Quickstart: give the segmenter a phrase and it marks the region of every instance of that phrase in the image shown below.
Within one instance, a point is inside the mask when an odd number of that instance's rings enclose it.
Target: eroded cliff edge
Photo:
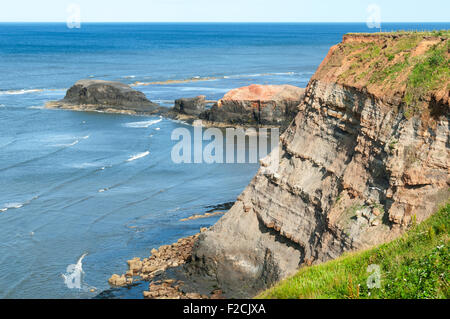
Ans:
[[[186,267],[190,273],[210,277],[218,282],[221,288],[234,290],[236,296],[252,294],[295,272],[301,265],[322,262],[337,257],[346,251],[363,249],[399,236],[411,223],[420,222],[429,216],[441,202],[449,197],[449,155],[450,151],[449,128],[449,42],[448,31],[441,34],[404,33],[367,35],[346,35],[340,44],[332,48],[309,83],[298,115],[280,139],[280,165],[275,173],[263,166],[231,209],[215,226],[201,234],[193,249],[192,258]]]

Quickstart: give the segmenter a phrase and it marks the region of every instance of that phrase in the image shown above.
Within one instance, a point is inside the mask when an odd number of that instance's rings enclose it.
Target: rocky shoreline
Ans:
[[[220,299],[224,298],[222,290],[211,287],[208,292],[204,292],[209,288],[203,287],[203,292],[199,293],[196,288],[185,281],[190,281],[188,277],[181,275],[180,277],[180,272],[184,272],[183,266],[192,258],[192,250],[197,240],[201,233],[208,229],[203,227],[198,234],[180,239],[177,242],[170,245],[164,245],[156,249],[152,249],[149,257],[141,259],[137,257],[127,261],[128,269],[126,273],[121,275],[114,274],[109,278],[108,283],[113,287],[125,287],[140,282],[148,282],[148,289],[143,291],[142,294],[145,299]]]
[[[174,108],[169,111],[169,115],[177,119],[190,120],[200,119],[204,122],[206,126],[237,127],[277,127],[284,131],[295,117],[298,112],[298,108],[304,96],[304,89],[288,85],[258,85],[254,84],[249,86],[234,89],[225,94],[223,98],[216,102],[209,108],[206,107],[213,101],[206,101],[204,96],[200,96],[188,99],[176,99]]]

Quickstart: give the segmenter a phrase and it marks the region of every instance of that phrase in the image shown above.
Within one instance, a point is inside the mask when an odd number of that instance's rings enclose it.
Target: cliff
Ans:
[[[64,99],[47,103],[45,107],[52,108],[57,108],[78,110],[87,111],[98,111],[118,113],[145,114],[152,114],[161,111],[158,105],[148,100],[143,93],[135,90],[125,84],[118,82],[98,80],[79,80],[67,91]]]
[[[441,202],[449,197],[449,80],[449,32],[435,33],[398,33],[346,35],[341,43],[333,47],[309,83],[295,119],[280,138],[280,164],[277,171],[271,171],[263,165],[228,213],[211,229],[201,234],[193,249],[192,258],[186,269],[190,273],[210,277],[217,281],[222,288],[234,291],[236,296],[252,294],[295,272],[300,266],[319,263],[335,258],[347,251],[361,250],[398,237],[413,223],[420,222],[428,218]]]

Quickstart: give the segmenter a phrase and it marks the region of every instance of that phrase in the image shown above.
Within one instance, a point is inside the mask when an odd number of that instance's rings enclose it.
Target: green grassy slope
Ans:
[[[401,237],[394,241],[363,252],[346,254],[335,260],[319,265],[302,268],[296,275],[281,282],[274,287],[260,294],[257,298],[275,298],[286,299],[309,298],[405,298],[409,299],[424,298],[449,298],[449,224],[450,202],[449,202],[430,218],[419,225],[413,225],[410,230]],[[368,271],[369,265],[378,265],[380,269],[380,287],[368,289],[368,278],[370,287],[376,280],[376,273]]]

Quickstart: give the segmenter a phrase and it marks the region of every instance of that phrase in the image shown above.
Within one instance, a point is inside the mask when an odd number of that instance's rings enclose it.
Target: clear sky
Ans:
[[[369,14],[366,10],[371,3],[379,6],[381,14],[381,22],[450,22],[450,0],[310,0],[0,0],[0,22],[22,21],[31,22],[65,22],[70,14],[67,10],[70,3],[79,4],[81,22],[365,22]]]

